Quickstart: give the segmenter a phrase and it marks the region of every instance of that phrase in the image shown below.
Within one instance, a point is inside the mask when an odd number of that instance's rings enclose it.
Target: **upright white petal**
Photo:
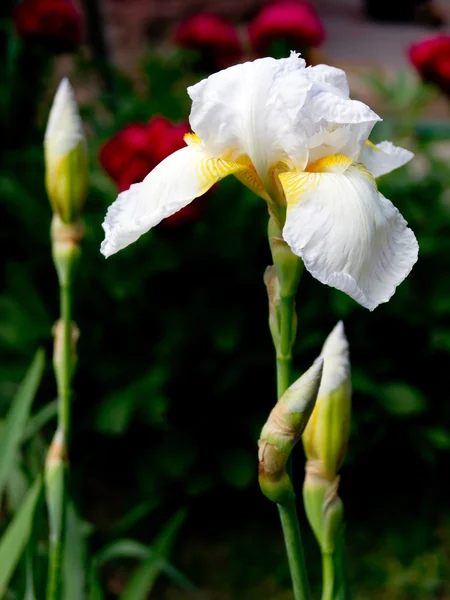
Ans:
[[[378,177],[388,173],[408,163],[415,155],[408,150],[396,146],[388,141],[384,141],[376,145],[368,141],[364,146],[359,160],[361,161],[374,177]]]
[[[380,118],[368,106],[361,102],[348,99],[315,85],[314,89],[315,93],[310,93],[304,108],[304,126],[308,137],[309,153],[309,162],[314,162],[319,159],[334,154],[341,154],[354,160],[358,158],[375,124]]]
[[[79,143],[84,140],[84,136],[82,124],[73,90],[67,78],[63,78],[59,85],[51,108],[44,139],[44,145],[47,153],[56,158],[67,155],[71,151],[78,146]]]
[[[314,167],[315,172],[283,173],[280,178],[288,203],[287,217],[283,236],[295,254],[299,255],[312,275],[320,281],[345,292],[366,308],[372,310],[381,303],[389,301],[396,288],[408,274],[417,259],[418,245],[414,235],[401,215],[391,202],[380,194],[372,177],[360,164],[356,164],[344,156],[332,156],[318,162]]]
[[[302,74],[314,84],[302,109],[303,123],[308,137],[309,155],[309,162],[313,162],[325,156],[338,153],[347,156],[353,160],[357,159],[374,125],[380,118],[364,103],[350,99],[347,78],[345,72],[339,69],[325,65],[319,65],[306,68]]]
[[[343,70],[323,64],[321,64],[314,66],[310,66],[305,69],[304,73],[307,78],[316,83],[321,84],[323,88],[345,98],[349,98],[349,88],[346,74]]]
[[[203,141],[206,147],[216,156],[221,155],[230,160],[238,160],[243,156],[249,156],[262,181],[267,184],[267,177],[271,167],[280,160],[291,161],[293,165],[303,168],[307,161],[307,145],[300,118],[300,110],[306,99],[311,83],[303,75],[305,62],[293,53],[290,58],[277,60],[270,57],[234,66],[214,74],[188,89],[192,102],[190,121],[192,129]]]
[[[101,246],[101,252],[107,257],[126,247],[167,217],[173,214],[207,191],[212,185],[227,175],[237,172],[245,167],[220,159],[207,156],[199,145],[192,145],[177,151],[156,166],[142,182],[131,186],[129,190],[122,192],[108,210],[103,226],[105,238]]]

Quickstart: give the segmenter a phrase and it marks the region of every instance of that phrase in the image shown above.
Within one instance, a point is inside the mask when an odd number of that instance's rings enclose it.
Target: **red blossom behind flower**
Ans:
[[[324,38],[324,30],[323,25],[315,9],[309,2],[298,0],[282,0],[265,5],[249,25],[248,29],[251,46],[256,53],[260,55],[267,54],[273,41],[282,39],[287,40],[294,44],[296,49],[305,49],[320,45]]]
[[[178,27],[175,33],[175,42],[182,47],[199,51],[204,59],[213,67],[217,69],[222,69],[238,62],[242,56],[243,51],[235,27],[228,21],[211,12],[201,12],[183,21]]]
[[[67,52],[75,50],[81,44],[83,27],[81,16],[70,0],[24,0],[17,5],[13,15],[15,26],[18,33],[23,39],[36,40],[47,45],[56,52]]]
[[[100,162],[106,172],[116,183],[120,192],[126,191],[132,184],[141,182],[152,169],[169,155],[185,146],[184,135],[190,131],[189,124],[185,121],[175,125],[163,116],[155,116],[147,124],[137,123],[132,123],[126,126],[107,141],[100,150]],[[181,222],[194,220],[201,215],[205,206],[204,202],[197,200],[164,221],[169,227],[178,226]]]
[[[431,38],[427,38],[411,46],[409,51],[409,55],[411,62],[424,80],[436,85],[445,93],[450,96],[450,35],[443,34]]]

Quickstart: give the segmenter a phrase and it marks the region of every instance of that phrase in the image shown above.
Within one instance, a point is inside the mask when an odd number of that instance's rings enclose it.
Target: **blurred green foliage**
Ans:
[[[182,504],[197,507],[186,542],[195,545],[212,522],[239,555],[255,562],[272,523],[258,537],[252,527],[272,512],[256,489],[256,439],[275,398],[275,376],[262,274],[271,260],[266,237],[267,211],[264,203],[231,177],[207,197],[207,211],[200,220],[169,228],[163,224],[106,262],[99,252],[104,214],[118,192],[97,163],[100,145],[129,121],[146,121],[156,113],[177,120],[188,118],[189,105],[185,87],[202,76],[191,74],[189,56],[170,51],[147,60],[143,85],[137,91],[129,81],[115,73],[111,90],[98,96],[92,63],[79,61],[78,84],[91,90],[93,101],[81,107],[90,143],[91,188],[84,215],[86,231],[76,287],[75,313],[80,332],[71,464],[74,492],[80,512],[102,532],[114,530],[124,515],[150,502],[122,531],[125,538],[151,509],[166,518]],[[391,89],[394,105],[386,121],[374,133],[374,140],[391,139],[417,151],[414,163],[380,180],[380,190],[395,203],[417,235],[421,249],[419,262],[388,304],[370,314],[340,292],[319,284],[305,273],[300,286],[297,305],[299,322],[295,367],[299,373],[316,357],[326,336],[338,319],[344,319],[352,354],[354,397],[352,435],[347,468],[343,470],[342,492],[350,519],[349,532],[351,555],[366,557],[352,568],[352,577],[367,582],[363,598],[377,597],[395,581],[393,599],[437,598],[448,563],[447,548],[435,553],[434,533],[440,525],[448,483],[440,478],[447,466],[450,446],[450,407],[445,386],[450,356],[450,150],[417,135],[416,111],[410,119],[404,111],[415,102],[406,94],[402,102]],[[58,314],[56,277],[50,258],[49,232],[51,212],[44,190],[42,144],[44,125],[53,91],[51,84],[40,109],[38,123],[22,149],[4,152],[0,179],[3,225],[0,231],[0,248],[4,261],[0,299],[0,412],[5,415],[31,356],[40,344],[51,354],[53,322]],[[246,597],[289,598],[277,589],[289,586],[286,570],[261,582],[261,572],[274,570],[269,562],[236,582],[236,587],[258,581]],[[405,522],[414,528],[418,519],[424,525],[410,554],[402,555],[403,536],[395,528]],[[48,365],[35,408],[47,406],[56,393]],[[375,549],[357,538],[360,523],[370,538],[395,523]],[[238,527],[249,519],[253,548],[245,554]],[[218,574],[198,576],[212,586],[225,583]],[[147,542],[158,529],[152,522],[140,532]],[[230,533],[226,530],[236,508],[242,509]],[[93,550],[100,548],[98,532],[89,536]],[[274,547],[274,560],[283,565],[282,548]],[[44,438],[49,439],[53,429],[44,421]],[[215,518],[199,516],[214,505]],[[183,561],[195,571],[195,559]],[[297,477],[302,477],[299,456]],[[226,568],[239,570],[231,561]],[[220,558],[211,569],[220,569]]]

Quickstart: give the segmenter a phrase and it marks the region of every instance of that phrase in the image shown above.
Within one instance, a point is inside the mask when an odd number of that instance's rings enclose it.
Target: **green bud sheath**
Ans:
[[[325,553],[333,554],[337,547],[343,534],[344,522],[344,511],[343,502],[337,494],[338,478],[337,478],[325,500],[325,503],[323,507],[323,524],[322,547],[322,551]]]
[[[52,538],[57,539],[61,537],[63,525],[63,508],[64,504],[62,499],[64,494],[64,480],[67,461],[67,451],[64,438],[64,434],[61,429],[57,429],[48,452],[45,467],[46,496],[47,502],[49,521],[50,534]]]
[[[259,479],[262,491],[270,500],[280,503],[282,498],[288,493],[292,493],[292,485],[286,471],[286,465],[293,448],[300,438],[314,407],[322,375],[323,362],[320,358],[295,383],[291,385],[273,409],[261,432],[259,443]]]
[[[86,199],[88,187],[88,161],[86,145],[83,139],[79,144],[65,155],[60,157],[52,156],[47,144],[45,147],[46,167],[45,180],[47,193],[54,213],[58,215],[64,223],[72,223],[78,220]]]
[[[277,221],[272,216],[269,220],[268,231],[268,235],[274,264],[279,281],[280,287],[280,293],[283,298],[292,297],[296,295],[297,290],[304,267],[301,258],[293,254],[289,246],[283,239],[281,228]]]

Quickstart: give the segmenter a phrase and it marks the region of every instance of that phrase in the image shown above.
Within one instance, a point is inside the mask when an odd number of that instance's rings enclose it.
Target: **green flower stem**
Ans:
[[[76,225],[66,225],[54,220],[52,227],[52,246],[54,262],[58,276],[60,295],[60,318],[55,327],[55,334],[53,363],[58,392],[57,429],[47,455],[45,475],[49,526],[49,542],[50,546],[49,557],[47,591],[47,600],[61,600],[61,568],[64,551],[64,528],[67,504],[67,487],[68,473],[67,450],[70,434],[72,382],[76,358],[75,354],[76,330],[72,322],[72,295],[74,272],[79,256],[79,232]]]
[[[278,346],[276,349],[277,359],[277,396],[279,400],[291,383],[292,348],[293,338],[293,330],[294,308],[295,300],[293,296],[281,298],[280,313],[280,338]]]
[[[46,479],[47,487],[47,500],[49,515],[49,540],[50,544],[49,565],[47,588],[47,600],[58,600],[61,596],[61,571],[64,549],[63,545],[65,516],[67,507],[67,474],[66,451],[70,426],[70,411],[72,374],[74,362],[73,349],[71,311],[72,289],[70,275],[64,283],[60,285],[60,304],[62,327],[61,354],[55,367],[58,391],[58,428],[54,440],[56,457],[48,459]],[[60,439],[56,439],[59,433]]]
[[[335,565],[336,589],[335,600],[350,600],[350,593],[347,570],[346,568],[345,545],[345,537],[344,532],[342,532],[335,550],[334,557]]]
[[[59,410],[58,420],[58,424],[63,430],[66,444],[69,430],[70,432],[70,410],[72,373],[74,360],[72,349],[72,321],[71,317],[72,293],[72,288],[70,280],[67,284],[60,286],[60,303],[61,317],[63,324],[63,349],[60,390],[58,390],[59,399],[58,412]]]
[[[295,600],[309,600],[310,594],[305,561],[294,493],[292,493],[291,497],[283,503],[277,505],[280,517],[291,576]],[[280,339],[276,349],[277,353],[277,395],[279,400],[291,383],[292,347],[295,336],[294,327],[294,318],[295,296],[281,297],[280,310]]]
[[[322,552],[322,573],[323,581],[322,596],[322,600],[334,600],[335,570],[334,558],[332,553],[326,553]]]
[[[295,501],[295,496],[293,493],[291,500],[282,504],[278,504],[279,511],[291,575],[295,600],[306,600],[310,598],[310,594],[303,549]]]

